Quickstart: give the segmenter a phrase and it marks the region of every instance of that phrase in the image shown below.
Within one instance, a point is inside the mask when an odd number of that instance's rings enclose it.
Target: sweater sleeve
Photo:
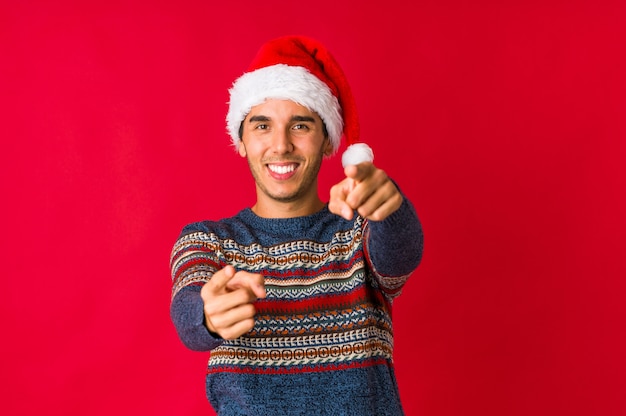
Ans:
[[[193,226],[188,226],[183,231],[173,248],[170,263],[172,282],[172,299],[170,307],[170,315],[179,336],[184,345],[193,350],[202,351],[208,351],[220,345],[223,340],[209,332],[204,322],[204,306],[200,293],[202,287],[220,267],[217,257],[216,244],[207,233],[193,230]]]
[[[366,253],[380,289],[391,299],[397,297],[410,275],[417,267],[421,261],[423,250],[423,234],[421,224],[413,206],[409,200],[403,196],[403,202],[399,209],[382,221],[368,221],[366,227]]]

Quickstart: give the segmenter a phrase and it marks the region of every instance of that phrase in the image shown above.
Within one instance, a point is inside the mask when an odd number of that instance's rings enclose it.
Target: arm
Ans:
[[[412,271],[417,267],[421,260],[423,248],[423,237],[421,225],[413,207],[385,172],[377,168],[370,161],[347,167],[345,169],[346,178],[332,188],[329,209],[334,213],[351,220],[354,210],[368,221],[364,229],[366,256],[382,290],[391,297],[396,296]]]
[[[423,234],[421,224],[413,207],[409,200],[403,197],[403,201],[399,209],[381,221],[367,221],[365,235],[365,244],[366,256],[382,290],[391,298],[397,297],[411,274],[418,266],[421,261],[423,252]]]
[[[187,348],[197,351],[208,351],[213,349],[220,345],[223,341],[220,337],[215,334],[211,334],[204,323],[203,303],[200,293],[202,286],[188,286],[179,291],[172,300],[170,308],[170,315],[180,339]]]
[[[185,230],[173,248],[171,259],[171,267],[173,286],[170,314],[181,341],[190,349],[203,351],[210,350],[220,345],[224,339],[234,339],[247,332],[253,327],[255,310],[253,304],[258,297],[266,297],[262,276],[242,271],[237,273],[231,265],[222,265],[218,258],[219,242],[211,233]]]

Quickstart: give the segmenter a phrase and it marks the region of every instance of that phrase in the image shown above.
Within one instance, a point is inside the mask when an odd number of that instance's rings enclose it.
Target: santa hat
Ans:
[[[230,90],[229,110],[226,119],[228,132],[236,149],[240,143],[239,130],[241,124],[252,108],[268,99],[278,99],[291,100],[317,113],[325,124],[334,153],[339,148],[342,136],[345,136],[348,144],[356,143],[359,136],[359,126],[355,102],[345,75],[335,59],[324,46],[315,40],[300,36],[289,36],[273,40],[263,45],[245,74],[236,80]]]

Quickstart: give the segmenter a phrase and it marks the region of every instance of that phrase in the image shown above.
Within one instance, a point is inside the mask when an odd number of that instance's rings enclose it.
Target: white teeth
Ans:
[[[289,165],[271,165],[271,164],[267,167],[273,172],[279,174],[284,174],[295,171],[296,165],[291,164]]]

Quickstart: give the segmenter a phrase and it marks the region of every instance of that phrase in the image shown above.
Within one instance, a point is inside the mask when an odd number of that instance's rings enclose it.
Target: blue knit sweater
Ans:
[[[393,367],[393,337],[391,315],[392,302],[421,260],[423,241],[421,226],[412,205],[405,199],[400,209],[381,222],[368,221],[358,216],[348,221],[329,212],[327,208],[307,217],[276,219],[260,218],[247,208],[233,217],[216,222],[193,223],[184,228],[172,251],[171,268],[173,281],[171,316],[183,344],[194,350],[211,351],[206,378],[207,397],[218,415],[403,415]],[[236,340],[228,341],[213,336],[205,327],[200,289],[213,273],[229,264],[236,268],[264,275],[267,297],[256,302],[256,321],[254,329]]]

